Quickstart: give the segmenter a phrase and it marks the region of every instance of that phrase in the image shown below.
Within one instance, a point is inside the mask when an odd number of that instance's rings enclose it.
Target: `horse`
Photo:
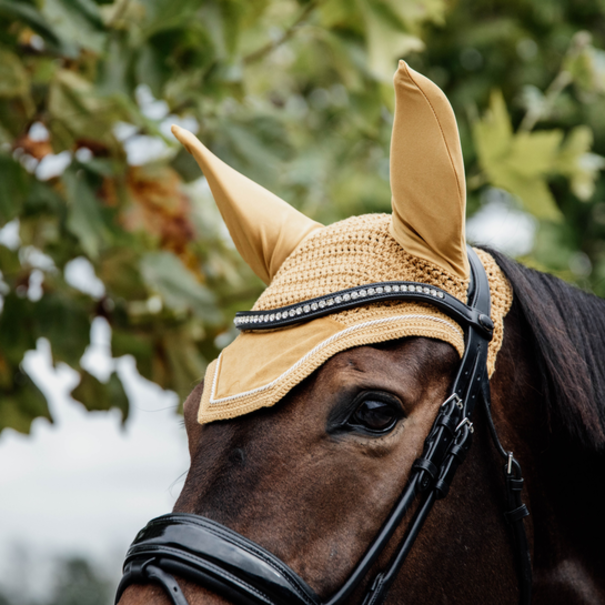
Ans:
[[[496,251],[486,249],[510,284],[513,303],[503,317],[503,337],[489,381],[489,393],[463,428],[474,440],[463,463],[425,517],[420,514],[422,502],[407,507],[385,543],[348,594],[338,602],[354,604],[512,604],[530,601],[523,583],[523,565],[531,560],[531,604],[536,605],[605,604],[605,403],[605,302],[556,278],[522,266]],[[460,354],[448,339],[421,333],[367,342],[335,352],[271,404],[203,423],[198,422],[205,398],[214,396],[215,384],[200,382],[183,406],[191,465],[173,513],[204,519],[206,536],[222,534],[217,549],[233,546],[254,553],[253,565],[267,563],[280,576],[308,586],[309,603],[331,603],[387,526],[407,484],[430,467],[418,463],[446,405],[452,402],[452,391],[460,378]],[[212,605],[245,602],[274,602],[256,594],[248,600],[182,574],[168,575],[149,558],[149,576],[140,575],[119,591],[119,605],[182,603]],[[514,482],[525,503],[510,511],[507,492],[512,462],[524,471]],[[402,565],[391,566],[412,527],[415,539]],[[529,555],[525,562],[511,527],[523,527]],[[477,376],[485,392],[488,374],[480,366]],[[376,589],[391,568],[388,590]],[[414,299],[440,293],[425,287]]]

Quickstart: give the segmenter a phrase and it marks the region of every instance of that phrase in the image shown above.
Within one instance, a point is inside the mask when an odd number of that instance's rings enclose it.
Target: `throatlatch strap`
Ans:
[[[521,496],[524,481],[520,464],[515,458],[512,451],[508,452],[503,448],[496,431],[491,412],[491,401],[489,391],[484,389],[482,398],[488,426],[492,441],[497,451],[506,461],[504,468],[507,507],[504,515],[511,529],[514,550],[519,580],[520,594],[519,605],[530,605],[531,601],[533,578],[530,550],[524,520],[530,514],[526,506],[522,501]]]

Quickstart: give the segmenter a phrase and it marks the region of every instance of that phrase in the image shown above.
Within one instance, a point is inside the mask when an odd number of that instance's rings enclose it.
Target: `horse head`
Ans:
[[[175,126],[175,135],[200,164],[238,251],[268,287],[251,310],[235,316],[240,334],[208,368],[205,379],[188,397],[184,410],[192,465],[173,514],[151,522],[138,536],[127,557],[126,574],[118,592],[121,605],[151,604],[298,603],[309,605],[356,603],[529,603],[531,579],[529,555],[533,539],[533,525],[526,537],[523,518],[529,513],[519,498],[523,485],[518,458],[532,477],[537,472],[532,448],[543,447],[526,439],[540,423],[537,401],[544,395],[531,387],[537,363],[526,341],[523,313],[512,305],[512,288],[491,254],[466,248],[464,167],[455,117],[446,97],[434,84],[401,62],[395,77],[396,107],[391,148],[392,214],[355,217],[323,227],[221,162],[191,134]]]

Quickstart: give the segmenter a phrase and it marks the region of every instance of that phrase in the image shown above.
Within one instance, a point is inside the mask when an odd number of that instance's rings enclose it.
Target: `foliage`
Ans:
[[[33,586],[15,586],[11,589],[6,589],[6,593],[0,588],[0,605],[106,605],[112,602],[114,591],[114,583],[95,570],[95,565],[89,560],[81,556],[75,555],[54,560],[53,565],[56,569],[52,585],[47,587],[44,591],[45,596],[42,600],[31,595]],[[33,577],[29,576],[29,582],[33,581]]]
[[[49,605],[104,605],[109,602],[113,588],[112,583],[98,576],[91,565],[85,558],[75,557],[65,561],[56,581],[52,599],[49,601]]]
[[[89,342],[91,320],[103,316],[112,328],[112,355],[134,355],[141,375],[185,397],[208,363],[232,336],[231,321],[236,308],[248,308],[263,287],[236,255],[195,164],[168,133],[172,121],[190,128],[220,157],[322,223],[357,213],[389,210],[388,151],[392,114],[392,75],[398,58],[404,56],[446,90],[458,116],[469,178],[469,211],[476,211],[488,186],[508,190],[521,206],[541,219],[531,262],[601,292],[600,277],[605,276],[603,155],[605,151],[605,75],[604,4],[553,0],[538,3],[527,0],[462,0],[448,5],[437,0],[0,0],[0,225],[18,226],[19,242],[0,241],[0,296],[0,426],[27,432],[32,419],[50,416],[43,396],[19,366],[24,354],[40,337],[50,340],[54,362],[65,362],[82,375],[73,395],[91,411],[116,406],[127,416],[128,401],[116,373],[105,384],[81,368],[80,359]],[[82,292],[69,277],[74,261],[91,265],[103,287]]]

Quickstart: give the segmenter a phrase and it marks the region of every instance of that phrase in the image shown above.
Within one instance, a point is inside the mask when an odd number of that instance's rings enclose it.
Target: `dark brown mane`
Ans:
[[[553,276],[530,269],[493,250],[488,249],[512,284],[516,301],[528,325],[534,348],[533,354],[540,370],[537,382],[547,404],[545,412],[553,435],[569,437],[575,444],[588,451],[605,453],[605,301],[591,294],[586,293]]]

